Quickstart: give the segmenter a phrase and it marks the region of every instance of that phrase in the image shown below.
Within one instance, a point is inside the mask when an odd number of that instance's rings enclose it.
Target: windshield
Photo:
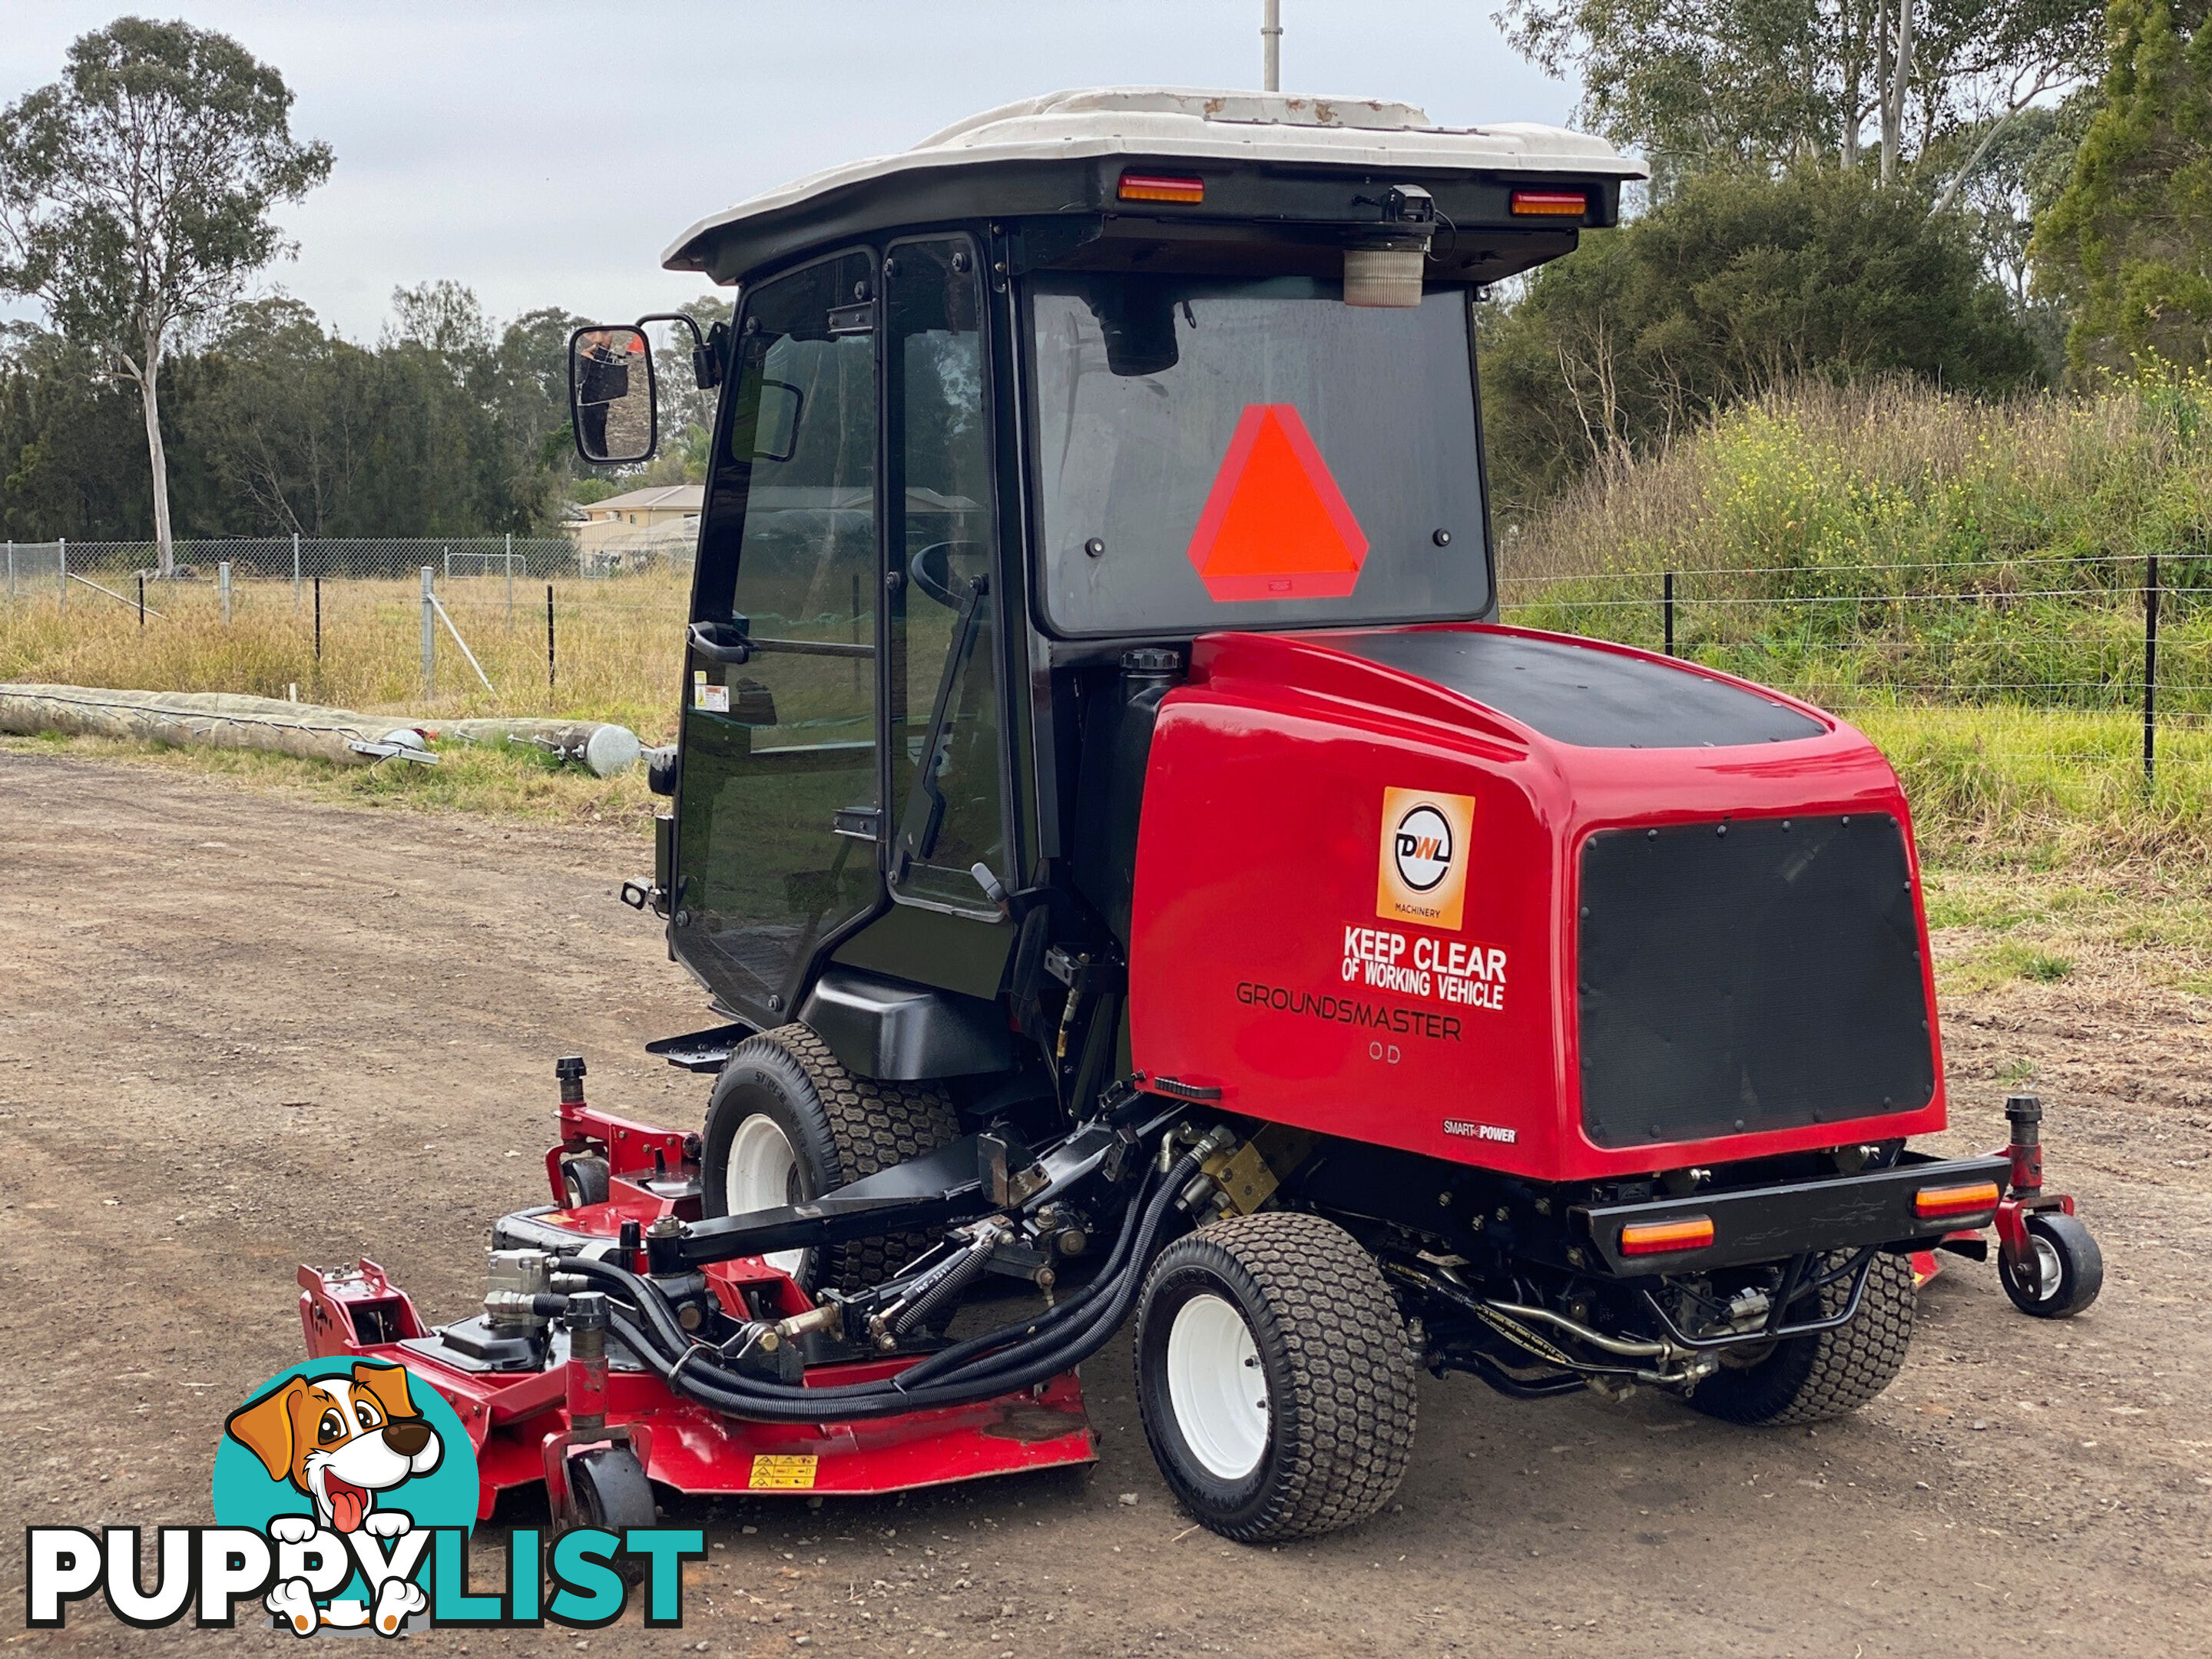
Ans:
[[[1466,289],[1431,290],[1417,308],[1347,307],[1336,283],[1297,277],[1252,281],[1084,273],[1036,277],[1028,287],[1033,435],[1041,487],[1045,614],[1056,632],[1089,635],[1474,617],[1491,602]]]

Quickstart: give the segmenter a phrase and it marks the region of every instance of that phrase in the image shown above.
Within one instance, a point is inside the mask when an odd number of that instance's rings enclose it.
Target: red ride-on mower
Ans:
[[[1932,973],[1908,811],[1893,771],[1860,733],[1814,708],[1698,665],[1626,647],[1499,626],[1478,412],[1474,316],[1487,289],[1613,222],[1631,163],[1596,140],[1534,127],[1446,129],[1390,102],[1143,89],[1063,94],[976,117],[900,155],[823,173],[695,227],[666,262],[738,286],[733,323],[688,331],[698,385],[718,389],[674,748],[658,756],[656,872],[623,890],[713,997],[721,1024],[647,1048],[714,1081],[697,1133],[628,1122],[585,1105],[581,1060],[564,1060],[552,1204],[497,1221],[483,1313],[434,1330],[375,1267],[301,1274],[310,1347],[389,1356],[455,1401],[479,1448],[485,1495],[543,1479],[564,1520],[649,1520],[653,1484],[688,1492],[880,1492],[1091,1458],[1076,1368],[1133,1321],[1139,1407],[1164,1477],[1199,1521],[1234,1540],[1282,1540],[1358,1522],[1389,1500],[1411,1455],[1418,1365],[1528,1397],[1649,1386],[1742,1425],[1802,1424],[1856,1408],[1898,1372],[1934,1250],[1997,1251],[2005,1288],[2031,1314],[2070,1315],[2097,1293],[2096,1246],[2039,1177],[2039,1107],[2017,1100],[2006,1153],[1942,1160],[1908,1145],[1947,1126]],[[641,326],[584,329],[573,343],[576,436],[587,461],[636,464],[657,441],[658,370]]]

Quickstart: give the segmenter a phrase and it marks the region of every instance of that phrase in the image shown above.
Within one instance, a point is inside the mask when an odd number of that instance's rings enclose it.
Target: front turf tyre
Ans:
[[[805,1200],[949,1144],[961,1133],[957,1114],[947,1092],[939,1085],[880,1083],[852,1076],[808,1027],[794,1023],[755,1036],[736,1048],[710,1095],[702,1136],[702,1199],[705,1216],[739,1214]],[[809,1287],[856,1291],[880,1282],[927,1249],[933,1241],[919,1235],[896,1235],[772,1254],[766,1260]]]
[[[1785,1426],[1824,1421],[1854,1411],[1882,1393],[1901,1368],[1912,1333],[1917,1297],[1908,1257],[1881,1251],[1873,1257],[1859,1313],[1843,1328],[1760,1346],[1723,1350],[1721,1369],[1696,1386],[1688,1403],[1707,1415],[1747,1426]],[[1849,1296],[1848,1278],[1820,1291],[1822,1317],[1840,1312]],[[1827,1267],[1841,1265],[1843,1255],[1828,1256]]]
[[[1414,1358],[1401,1314],[1372,1256],[1343,1229],[1310,1213],[1270,1212],[1223,1220],[1176,1241],[1157,1256],[1140,1295],[1136,1347],[1139,1413],[1158,1465],[1176,1497],[1203,1526],[1237,1542],[1273,1542],[1330,1532],[1372,1516],[1396,1492],[1409,1462],[1417,1414]]]
[[[2031,1316],[2051,1320],[2069,1317],[2091,1305],[2101,1290],[2104,1270],[2100,1249],[2088,1229],[2075,1218],[2061,1211],[2030,1214],[2026,1224],[2030,1246],[2038,1261],[2038,1282],[2031,1288],[1999,1250],[1998,1275],[2006,1292],[2018,1310]]]

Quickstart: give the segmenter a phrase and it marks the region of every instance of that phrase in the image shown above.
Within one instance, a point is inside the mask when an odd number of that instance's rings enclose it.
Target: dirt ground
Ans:
[[[690,1574],[682,1637],[624,1624],[600,1632],[431,1633],[435,1647],[780,1655],[806,1648],[852,1655],[1832,1654],[2212,1652],[2212,1322],[2199,1273],[2212,1249],[2212,1027],[2204,1000],[2144,989],[2117,955],[2054,985],[2021,984],[1954,1002],[1944,1022],[1959,1150],[2002,1140],[2002,1095],[2027,1076],[2046,1097],[2051,1177],[2077,1190],[2109,1260],[2106,1296],[2089,1316],[2055,1328],[2016,1315],[1988,1269],[1963,1263],[1924,1291],[1911,1362],[1887,1395],[1853,1419],[1811,1431],[1746,1432],[1697,1418],[1662,1397],[1512,1403],[1467,1377],[1423,1384],[1418,1462],[1390,1513],[1353,1532],[1279,1551],[1228,1547],[1179,1514],[1154,1471],[1137,1421],[1124,1341],[1085,1368],[1103,1455],[1093,1472],[1018,1479],[899,1501],[673,1503],[671,1518],[710,1529],[711,1558]],[[704,1084],[648,1060],[638,1046],[705,1012],[652,927],[611,900],[644,850],[627,836],[311,805],[141,766],[0,752],[0,1341],[8,1386],[0,1391],[0,1536],[30,1524],[206,1522],[210,1462],[228,1412],[299,1352],[294,1268],[372,1255],[435,1317],[459,1317],[480,1293],[483,1224],[540,1198],[556,1054],[586,1053],[596,1103],[690,1127]],[[62,1633],[18,1632],[0,1645],[103,1651],[195,1639],[130,1632],[86,1607]],[[244,1627],[197,1639],[275,1650],[291,1638]],[[21,1559],[8,1559],[0,1591],[21,1607]]]

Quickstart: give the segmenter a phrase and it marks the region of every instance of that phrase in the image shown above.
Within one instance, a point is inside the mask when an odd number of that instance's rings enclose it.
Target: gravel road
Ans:
[[[1417,1464],[1392,1511],[1355,1532],[1278,1551],[1233,1548],[1189,1524],[1157,1479],[1137,1421],[1124,1341],[1085,1368],[1103,1453],[1097,1468],[885,1501],[674,1503],[672,1517],[708,1528],[714,1548],[689,1577],[684,1632],[436,1633],[435,1647],[787,1655],[805,1648],[854,1655],[1833,1654],[2212,1652],[2212,1318],[2198,1273],[2212,1254],[2212,1027],[2204,1000],[2145,989],[2120,958],[2085,960],[2069,980],[1960,999],[1945,1014],[1957,1150],[2002,1142],[2003,1079],[2031,1074],[2047,1101],[2051,1178],[2077,1191],[2109,1260],[2106,1297],[2089,1316],[2051,1328],[2014,1314],[1989,1270],[1961,1263],[1923,1291],[1912,1358],[1887,1395],[1853,1419],[1809,1432],[1732,1430],[1653,1395],[1516,1404],[1465,1378],[1423,1384]],[[610,898],[644,850],[626,836],[311,805],[158,767],[0,751],[0,1335],[9,1385],[0,1395],[0,1536],[31,1522],[179,1524],[209,1520],[207,1470],[227,1413],[299,1352],[294,1267],[372,1255],[435,1317],[458,1317],[479,1294],[484,1223],[539,1198],[556,1054],[586,1053],[595,1103],[690,1127],[703,1083],[646,1060],[640,1042],[702,1022],[702,1000],[647,924]],[[88,1607],[64,1632],[7,1638],[18,1651],[290,1644],[269,1630],[138,1635]],[[10,1549],[0,1594],[20,1598],[21,1563]]]

